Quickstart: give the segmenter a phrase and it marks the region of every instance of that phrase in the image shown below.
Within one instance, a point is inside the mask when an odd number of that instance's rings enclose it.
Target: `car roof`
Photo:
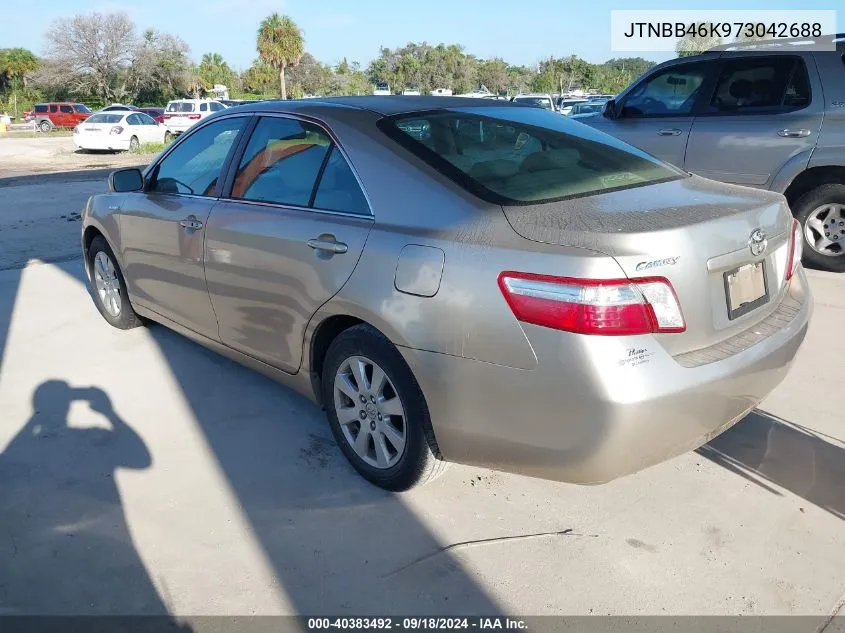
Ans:
[[[310,109],[322,106],[351,108],[369,111],[383,116],[462,107],[526,107],[504,101],[484,98],[462,97],[395,95],[368,95],[364,96],[334,97],[280,101],[265,101],[237,106],[239,112],[286,112],[294,110],[305,113]]]

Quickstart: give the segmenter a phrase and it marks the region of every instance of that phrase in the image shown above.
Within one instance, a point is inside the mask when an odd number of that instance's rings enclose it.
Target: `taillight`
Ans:
[[[793,219],[789,245],[786,269],[785,280],[788,281],[793,277],[802,259],[803,253],[803,234],[801,224],[795,219]]]
[[[110,131],[111,136],[112,135],[119,135],[123,133],[124,128],[120,126],[113,126]]]
[[[199,114],[191,114],[187,117],[191,120],[197,120],[201,118],[201,115]]]
[[[172,115],[168,114],[163,115],[163,117],[164,120],[168,120],[172,118]]]
[[[685,323],[677,297],[669,281],[661,277],[607,280],[578,279],[507,271],[499,275],[498,282],[505,299],[519,321],[559,330],[591,335],[634,335],[658,332],[685,332]]]

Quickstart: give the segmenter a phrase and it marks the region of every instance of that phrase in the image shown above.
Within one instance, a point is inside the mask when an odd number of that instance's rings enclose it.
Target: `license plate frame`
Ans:
[[[760,261],[742,265],[724,273],[723,278],[728,316],[729,320],[734,320],[749,313],[768,302],[770,298],[765,261]]]

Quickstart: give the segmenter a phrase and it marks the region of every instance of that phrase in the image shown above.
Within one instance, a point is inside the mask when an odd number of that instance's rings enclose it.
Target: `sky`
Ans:
[[[44,34],[51,19],[87,12],[126,12],[140,29],[151,28],[180,35],[190,46],[192,58],[198,61],[204,52],[219,52],[235,70],[246,70],[255,58],[255,33],[262,18],[275,11],[290,15],[303,30],[307,51],[323,62],[333,64],[344,57],[365,65],[377,55],[381,46],[392,48],[412,42],[463,44],[467,52],[482,58],[498,56],[511,63],[531,65],[547,57],[574,54],[595,63],[614,57],[639,55],[659,62],[673,56],[666,53],[622,53],[610,51],[610,10],[615,9],[836,9],[842,1],[818,0],[801,7],[796,0],[736,0],[732,2],[675,0],[653,1],[639,5],[635,2],[590,0],[294,0],[148,0],[38,0],[36,14],[26,2],[4,2],[0,15],[0,48],[22,46],[40,54],[44,46]],[[839,33],[845,31],[845,9],[837,16]]]

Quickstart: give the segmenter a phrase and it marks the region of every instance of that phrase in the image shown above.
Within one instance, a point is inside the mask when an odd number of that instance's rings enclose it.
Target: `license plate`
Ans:
[[[764,261],[744,265],[724,274],[724,279],[729,319],[733,320],[747,313],[768,302],[769,296],[766,280]]]

